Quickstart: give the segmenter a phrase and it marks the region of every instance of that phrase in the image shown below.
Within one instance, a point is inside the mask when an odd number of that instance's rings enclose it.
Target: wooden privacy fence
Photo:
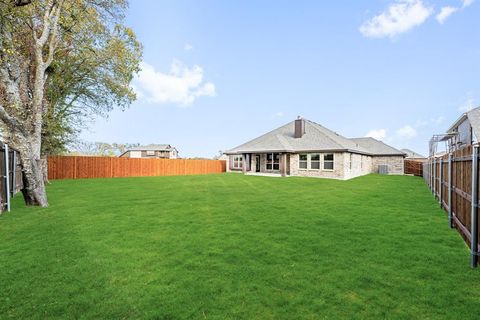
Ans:
[[[404,159],[404,173],[407,174],[411,174],[417,176],[423,176],[423,162],[421,161]]]
[[[59,179],[109,178],[118,177],[166,176],[183,175],[204,174],[221,173],[226,171],[226,161],[222,160],[171,159],[153,159],[131,158],[99,157],[73,156],[50,156],[48,159],[48,176],[50,180]]]
[[[22,171],[17,151],[13,149],[9,148],[9,146],[0,142],[0,170],[1,174],[0,185],[0,213],[6,210],[10,212],[10,201],[13,196],[19,191],[23,188],[23,182]]]
[[[455,228],[459,231],[466,242],[470,245],[471,253],[471,267],[477,267],[480,249],[478,223],[478,198],[479,194],[478,181],[479,176],[478,153],[479,146],[469,146],[465,148],[439,157],[431,157],[423,166],[423,176],[433,194],[438,201],[441,207],[447,211],[449,223],[450,227]]]

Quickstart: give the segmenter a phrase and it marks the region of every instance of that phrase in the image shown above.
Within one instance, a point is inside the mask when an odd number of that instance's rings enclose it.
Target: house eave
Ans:
[[[464,121],[468,118],[468,114],[467,113],[463,113],[454,123],[447,131],[447,133],[452,133],[455,131],[452,131],[456,128]]]
[[[361,151],[357,150],[347,149],[309,149],[305,150],[246,150],[228,151],[223,154],[230,155],[253,154],[277,153],[288,153],[292,154],[305,153],[314,153],[312,152],[324,153],[328,152],[335,153],[341,153],[345,152],[375,157],[380,157],[397,156],[405,158],[407,156],[404,154],[394,154],[396,153],[388,154],[375,154]]]

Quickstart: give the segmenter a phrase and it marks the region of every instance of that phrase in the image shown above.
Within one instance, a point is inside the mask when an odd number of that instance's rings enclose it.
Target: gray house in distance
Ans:
[[[464,113],[447,131],[448,137],[449,151],[454,151],[465,147],[472,144],[477,143],[480,136],[480,106]]]
[[[404,153],[382,142],[372,138],[358,138],[350,139],[342,136],[312,121],[300,118],[226,152],[227,158],[227,172],[239,171],[249,174],[262,173],[275,174],[285,176],[297,176],[318,177],[340,179],[348,179],[371,173],[378,172],[380,168],[390,174],[404,174]]]
[[[158,144],[160,145],[153,144],[149,144],[151,145],[135,147],[128,149],[118,157],[141,158],[155,158],[174,159],[178,158],[178,152],[176,148],[168,144]]]

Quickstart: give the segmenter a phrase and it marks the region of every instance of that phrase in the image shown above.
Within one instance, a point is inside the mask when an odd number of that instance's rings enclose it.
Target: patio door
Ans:
[[[255,157],[256,161],[255,162],[256,166],[256,170],[254,171],[259,172],[260,172],[260,155],[256,155],[256,159]]]

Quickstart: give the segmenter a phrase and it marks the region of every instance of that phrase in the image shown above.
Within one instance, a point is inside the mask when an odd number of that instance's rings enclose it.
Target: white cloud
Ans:
[[[446,119],[444,116],[438,116],[437,118],[433,118],[430,120],[433,124],[438,125],[443,123]]]
[[[473,4],[474,0],[463,0],[462,3],[461,7],[452,7],[450,6],[442,7],[440,13],[437,14],[436,18],[439,23],[442,24],[454,13],[458,11],[468,7]]]
[[[439,12],[436,16],[436,20],[441,24],[443,24],[449,16],[459,10],[458,8],[448,6],[446,7],[442,7],[440,13]]]
[[[184,46],[184,50],[186,51],[190,51],[194,49],[193,45],[192,45],[188,43],[187,42]]]
[[[426,21],[429,16],[433,13],[433,9],[427,6],[420,0],[398,0],[390,5],[387,10],[360,25],[359,31],[365,36],[375,38],[392,37],[408,31],[413,28],[420,25]]]
[[[200,66],[196,65],[190,68],[180,61],[175,59],[172,63],[169,73],[165,73],[158,71],[151,65],[145,62],[141,62],[141,70],[134,80],[133,85],[138,97],[143,98],[152,103],[173,103],[183,105],[191,105],[198,97],[205,96],[215,96],[216,92],[214,83],[204,81],[204,71]]]
[[[408,124],[397,130],[397,135],[403,138],[407,138],[408,139],[413,138],[417,135],[417,131],[411,126]]]
[[[365,136],[367,137],[371,137],[378,140],[381,140],[385,139],[386,135],[386,129],[376,129],[368,132]]]
[[[465,8],[473,4],[474,2],[474,0],[463,0],[463,3],[462,8]]]
[[[473,109],[473,107],[474,109],[476,104],[474,99],[473,98],[466,99],[468,100],[457,109],[462,112],[467,112]]]

